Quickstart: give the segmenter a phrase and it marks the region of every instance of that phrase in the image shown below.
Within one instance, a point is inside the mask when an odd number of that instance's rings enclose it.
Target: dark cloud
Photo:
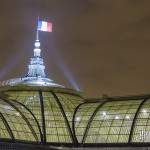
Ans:
[[[54,26],[53,34],[41,33],[40,36],[42,44],[43,54],[46,63],[48,75],[56,81],[71,87],[63,72],[60,68],[60,63],[63,63],[67,69],[85,93],[89,96],[100,96],[103,94],[116,95],[149,93],[150,85],[149,57],[150,55],[150,0],[77,0],[12,0],[1,0],[0,11],[0,50],[1,54],[0,65],[0,73],[1,80],[3,80],[24,74],[27,70],[27,65],[32,54],[33,45],[35,34],[36,20],[38,15],[43,19],[52,21]]]

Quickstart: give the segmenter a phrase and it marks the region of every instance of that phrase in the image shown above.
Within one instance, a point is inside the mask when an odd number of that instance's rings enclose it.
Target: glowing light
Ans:
[[[63,72],[65,76],[73,87],[75,89],[78,91],[80,91],[80,89],[78,85],[74,79],[73,76],[67,67],[62,61],[60,64],[59,62],[59,66]]]
[[[127,114],[125,118],[127,119],[130,119],[130,116],[128,115]]]
[[[68,82],[69,81],[70,84],[75,90],[80,91],[79,83],[78,85],[76,81],[77,80],[75,80],[73,75],[70,70],[69,70],[67,66],[60,55],[57,51],[58,50],[54,48],[53,47],[51,52],[53,53],[52,56],[56,59],[53,59],[57,61],[55,62],[56,64],[60,69],[63,73],[63,74],[66,78]]]
[[[29,97],[30,100],[33,100],[33,97]]]
[[[115,119],[119,119],[119,116],[115,116]]]
[[[66,112],[66,116],[69,117],[70,115],[70,113]]]
[[[36,46],[34,47],[40,47],[40,42],[38,41],[36,41],[34,45]]]
[[[80,117],[76,117],[76,121],[80,121]]]
[[[148,112],[144,109],[143,108],[142,113],[146,113]]]
[[[17,115],[15,116],[20,116],[19,112],[14,113]]]
[[[37,48],[35,48],[34,51],[34,56],[36,57],[40,57],[41,49]]]
[[[7,63],[8,64],[2,65],[5,67],[1,68],[0,73],[0,80],[4,80],[2,79],[9,73],[10,73],[13,68],[15,68],[19,61],[20,62],[21,61],[26,52],[27,51],[16,51],[18,52],[14,53],[15,54],[11,56],[11,59],[10,57],[7,61],[6,59]]]
[[[106,112],[104,112],[106,111],[102,112],[103,116],[106,116]]]

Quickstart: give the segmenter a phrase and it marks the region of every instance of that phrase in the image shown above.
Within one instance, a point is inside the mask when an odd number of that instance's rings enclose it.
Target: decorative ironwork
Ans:
[[[85,104],[94,103],[94,102],[84,102],[80,104],[75,108],[73,115],[72,122],[72,131],[74,135],[74,136],[78,142],[78,140],[76,135],[75,126],[75,120],[76,114],[78,110],[81,106]],[[95,103],[96,103],[97,102],[95,102]]]
[[[43,140],[43,135],[41,129],[41,128],[37,119],[30,109],[23,104],[17,101],[13,100],[10,101],[14,101],[12,102],[17,103],[23,107],[32,115],[34,119],[37,124],[38,129],[40,134],[41,141],[40,142],[44,141]]]
[[[66,125],[68,129],[68,131],[72,140],[73,144],[77,145],[78,141],[77,143],[76,139],[72,133],[72,131],[70,127],[69,123],[64,110],[56,94],[52,91],[51,92],[55,99],[61,111],[65,121]]]
[[[12,103],[10,101],[3,98],[0,99],[2,100],[11,106],[18,112],[19,112],[19,113],[25,121],[27,124],[32,134],[37,142],[38,142],[38,138],[33,128],[28,120],[20,110]]]
[[[41,111],[42,125],[43,136],[42,143],[45,144],[46,142],[46,132],[45,119],[44,108],[44,104],[43,97],[41,89],[39,92],[40,102]]]
[[[105,99],[90,101],[81,102],[74,110],[72,113],[72,128],[70,125],[65,110],[69,109],[70,108],[65,109],[64,107],[66,103],[63,102],[64,100],[61,101],[61,97],[58,93],[67,94],[64,92],[51,90],[47,91],[39,90],[31,90],[29,91],[37,93],[38,96],[39,94],[40,105],[37,107],[41,108],[39,109],[42,123],[40,124],[38,116],[34,110],[29,110],[31,109],[20,101],[11,98],[7,100],[6,98],[1,98],[2,102],[3,101],[14,108],[21,116],[27,124],[32,134],[38,143],[40,142],[43,144],[50,144],[54,143],[52,142],[47,141],[47,135],[48,133],[50,138],[50,132],[45,131],[49,129],[48,128],[47,124],[46,126],[45,113],[51,108],[45,109],[44,110],[47,99],[48,98],[52,99],[48,102],[49,105],[52,101],[57,103],[58,109],[62,115],[64,122],[66,126],[65,128],[61,126],[61,130],[68,132],[65,134],[69,134],[72,141],[72,143],[69,143],[75,146],[82,146],[91,144],[93,143],[87,143],[87,139],[90,138],[92,132],[91,128],[95,127],[100,129],[102,127],[99,125],[94,127],[93,124],[94,121],[100,121],[94,119],[100,111],[99,115],[101,115],[103,111],[103,108],[105,111],[105,104],[112,105],[117,105],[118,103],[121,109],[119,110],[122,111],[122,106],[125,110],[124,111],[125,115],[124,116],[128,115],[128,114],[133,116],[134,114],[133,120],[128,118],[123,117],[119,119],[118,118],[118,123],[120,123],[120,126],[117,125],[115,121],[117,120],[114,116],[117,114],[117,109],[115,115],[115,111],[113,111],[114,115],[112,120],[110,120],[111,124],[110,122],[109,132],[105,135],[107,136],[106,141],[106,142],[110,140],[107,139],[113,134],[110,132],[111,129],[112,131],[114,127],[118,127],[118,131],[113,135],[119,136],[117,137],[122,136],[123,132],[122,134],[121,128],[128,127],[122,122],[127,121],[129,121],[130,119],[131,125],[129,124],[127,125],[131,126],[130,133],[125,137],[129,137],[127,143],[132,144],[132,140],[134,129],[136,125],[136,121],[139,115],[141,109],[145,102],[147,102],[148,98],[149,98],[147,95],[143,96],[130,97],[130,99],[127,99],[127,97],[122,97],[115,100],[115,99],[110,97],[105,100]],[[90,114],[89,118],[85,121],[84,127],[79,125],[75,127],[76,116],[81,113],[80,112],[84,111],[84,108],[89,107],[89,105],[94,106],[94,109],[90,110]],[[16,141],[19,139],[15,139],[14,134],[9,123],[4,117],[2,113],[0,111],[0,116],[10,136],[12,141]],[[80,128],[85,130],[84,131],[82,135],[82,138],[80,142],[78,140],[79,136],[75,132],[80,132]],[[22,107],[25,112],[29,112],[30,115],[27,117],[24,115],[27,113],[22,112],[21,109]],[[30,123],[30,116],[33,117],[35,123],[33,124]],[[113,107],[108,109],[108,113],[110,112]],[[37,128],[36,133],[34,127],[32,126],[37,126]],[[133,109],[133,106],[135,111],[129,112],[127,112]],[[108,121],[106,117],[102,122]],[[105,143],[98,143],[96,144],[102,145]],[[59,127],[57,127],[57,131],[59,132]],[[144,100],[140,99],[144,97],[145,98]],[[60,133],[55,136],[57,136],[61,135]],[[40,137],[38,138],[38,134],[40,134]],[[51,96],[47,97],[47,95],[48,94]],[[130,107],[130,103],[131,105],[132,103],[131,108]],[[136,107],[133,105],[136,104]],[[82,120],[79,121],[82,123]],[[54,107],[55,103],[53,103]],[[66,127],[67,131],[65,131]],[[39,138],[41,138],[40,140],[39,142]],[[118,141],[116,144],[119,143]],[[99,136],[101,136],[100,133]],[[45,103],[44,101],[45,98]],[[86,114],[85,112],[84,115]],[[83,120],[84,122],[84,117]]]
[[[110,102],[107,100],[103,102],[98,105],[98,106],[93,113],[89,120],[86,128],[83,136],[82,143],[82,145],[85,141],[88,133],[88,131],[95,116],[98,111],[105,103]]]
[[[130,134],[129,137],[128,143],[131,143],[132,138],[135,124],[136,122],[137,117],[143,105],[148,99],[149,98],[145,98],[141,103],[138,108],[135,114],[131,128]]]
[[[10,136],[12,140],[14,140],[14,136],[12,131],[7,121],[1,112],[0,113],[0,117],[2,120]]]

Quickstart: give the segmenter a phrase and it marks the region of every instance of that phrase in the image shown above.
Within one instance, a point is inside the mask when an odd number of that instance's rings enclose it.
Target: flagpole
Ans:
[[[39,17],[38,15],[37,23],[36,36],[36,41],[39,41],[39,34],[38,25]]]
[[[36,41],[39,41],[39,33],[37,28],[36,35]]]

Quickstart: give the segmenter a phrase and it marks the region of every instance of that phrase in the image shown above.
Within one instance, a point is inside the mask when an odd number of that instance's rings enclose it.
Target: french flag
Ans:
[[[38,25],[37,30],[42,31],[48,32],[52,32],[52,23],[51,22],[39,21],[38,20]]]

